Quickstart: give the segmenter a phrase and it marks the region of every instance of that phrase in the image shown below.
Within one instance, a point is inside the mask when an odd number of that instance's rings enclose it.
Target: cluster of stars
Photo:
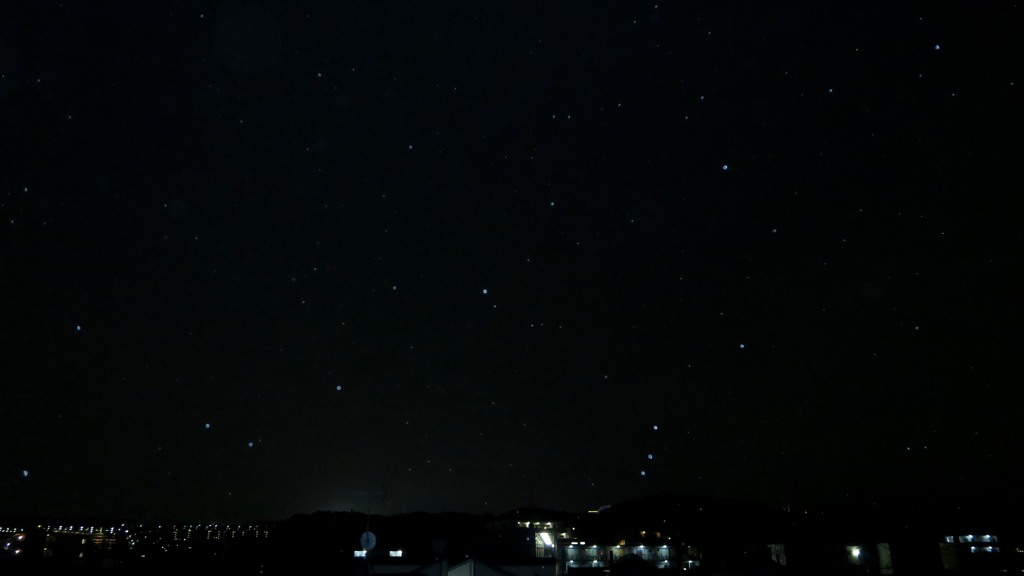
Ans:
[[[469,303],[464,307],[469,310],[468,314],[476,314],[478,316],[472,322],[465,322],[472,330],[478,330],[479,326],[485,326],[484,328],[479,328],[481,334],[487,330],[486,323],[496,317],[499,318],[507,310],[522,308],[524,313],[515,318],[520,323],[515,325],[525,329],[527,325],[532,329],[543,328],[545,324],[541,322],[531,322],[535,318],[545,318],[552,328],[557,327],[559,330],[557,332],[558,340],[551,339],[559,344],[572,341],[575,334],[573,334],[573,323],[577,319],[570,317],[569,318],[561,318],[562,309],[556,305],[543,302],[535,308],[529,306],[532,303],[528,302],[524,305],[507,295],[519,296],[520,294],[526,293],[527,290],[523,289],[522,287],[515,285],[512,282],[507,282],[499,275],[482,273],[481,276],[486,279],[478,283],[471,281],[461,284],[461,287],[452,292],[458,292],[460,297]],[[732,186],[734,185],[739,189],[745,178],[757,170],[758,164],[774,153],[777,157],[784,154],[778,150],[741,152],[736,147],[730,147],[725,150],[710,152],[708,157],[698,159],[698,166],[699,166],[698,172],[717,175],[720,182]],[[737,334],[723,337],[724,344],[722,346],[715,346],[713,353],[720,353],[731,358],[742,358],[743,362],[738,362],[742,366],[747,366],[763,357],[769,355],[769,352],[776,350],[776,343],[755,329],[743,329],[744,331],[740,332],[738,337]],[[770,245],[771,250],[778,250],[783,245],[788,246],[791,240],[795,243],[811,225],[806,228],[795,219],[789,219],[787,216],[780,216],[777,212],[770,216],[764,216],[763,220],[756,221],[751,225],[755,237],[765,245]],[[526,200],[524,203],[528,207],[524,210],[532,213],[531,215],[542,214],[546,221],[558,220],[565,214],[567,217],[564,219],[568,222],[575,215],[570,213],[583,204],[573,195],[573,190],[555,190],[555,191],[536,192],[533,196],[526,196],[525,192],[522,195]],[[339,344],[339,342],[328,342],[323,345],[326,349],[328,346],[334,346],[335,348],[343,348],[353,341],[353,348],[358,348],[349,358],[344,356],[349,351],[343,350],[337,354],[340,359],[333,357],[328,360],[312,357],[309,364],[316,366],[316,362],[322,361],[322,362],[349,362],[352,357],[361,360],[364,357],[371,357],[371,361],[367,362],[367,366],[360,366],[359,369],[371,372],[378,368],[377,364],[374,364],[374,362],[377,362],[378,364],[388,363],[385,359],[382,363],[373,355],[376,349],[384,348],[390,353],[396,347],[392,345],[392,342],[389,340],[387,346],[378,346],[373,342],[375,335],[369,331],[349,338],[349,335],[358,331],[350,328],[349,330],[346,330],[346,341]],[[569,108],[570,104],[555,103],[549,108],[542,109],[540,119],[545,121],[540,123],[541,126],[538,130],[565,130],[567,133],[579,129],[579,130],[585,130],[592,119],[596,114],[589,108]],[[331,377],[310,383],[309,388],[321,397],[330,396],[332,401],[324,403],[324,407],[314,406],[314,411],[319,409],[338,409],[338,407],[347,408],[346,404],[353,397],[351,396],[352,391],[358,388],[361,392],[364,388],[361,383],[360,377],[348,380],[345,377]],[[107,326],[98,315],[76,311],[70,319],[66,316],[63,319],[56,321],[56,330],[64,334],[65,338],[80,342],[106,330],[99,330]],[[389,139],[386,145],[387,153],[406,161],[415,159],[419,155],[445,145],[435,144],[436,140],[430,140],[429,132],[418,134],[410,132],[397,136],[396,140]],[[640,461],[638,468],[641,477],[664,475],[660,466],[668,466],[675,458],[671,457],[671,451],[666,446],[669,446],[669,443],[650,443],[644,446],[639,446],[633,454]],[[421,285],[415,281],[406,279],[412,277],[398,274],[392,275],[391,269],[385,275],[367,281],[368,289],[376,294],[387,294],[389,285],[391,292],[397,292],[397,283],[390,285],[387,282],[403,281],[403,295],[387,298],[379,298],[378,300],[404,303],[407,300],[415,302],[419,294]],[[192,435],[201,435],[204,438],[216,436],[229,428],[230,421],[226,416],[213,411],[205,407],[198,417],[195,414],[181,427]],[[693,91],[688,92],[688,96],[676,100],[681,103],[680,107],[692,107],[694,110],[701,109],[702,110],[714,109],[719,102],[729,102],[729,98],[721,98],[719,91],[711,92],[707,85],[701,85],[702,82],[698,76],[693,79]],[[835,82],[834,78],[826,80],[825,83],[819,84],[815,79],[809,88],[807,86],[796,86],[792,93],[794,94],[803,88],[810,95],[812,92],[823,100],[829,100],[830,106],[840,106],[852,91],[850,85]],[[936,40],[956,41],[940,36],[927,36],[919,39],[911,45],[916,55],[924,60],[939,60],[940,62],[948,59],[959,52],[959,45],[953,45],[951,51],[950,46],[947,46],[944,55],[932,57],[932,51],[940,51],[943,47]],[[278,437],[261,436],[262,432],[248,430],[237,436],[230,441],[230,448],[241,453],[248,453],[245,448],[253,449],[259,444],[261,448],[271,447],[272,443],[264,444],[264,441],[270,442]],[[545,230],[542,230],[537,235],[537,245],[540,246],[539,248],[530,247],[531,253],[538,263],[533,265],[530,257],[525,260],[532,265],[530,266],[530,273],[534,273],[534,270],[541,268],[543,264],[559,260],[547,253],[547,246],[543,243],[548,242],[549,238],[544,237]],[[533,362],[534,357],[541,357],[543,354],[543,348],[549,335],[555,335],[555,330],[531,330],[530,341],[539,343],[530,350],[531,357],[523,362]],[[338,68],[338,69],[332,69],[321,72],[318,68],[308,69],[303,77],[311,85],[316,85],[320,91],[328,83],[312,81],[311,76],[315,76],[317,79],[334,79],[338,70],[348,69],[348,64],[344,64],[344,68]],[[702,300],[700,293],[694,294],[694,300],[708,306],[705,310],[713,315],[718,306],[724,306],[730,310],[730,319],[733,317],[739,317],[743,315],[743,309],[734,312],[733,309],[728,307],[730,303],[711,299]],[[609,94],[606,100],[603,100],[603,102],[590,102],[595,109],[600,104],[603,112],[605,106],[610,109],[609,114],[607,116],[614,117],[618,114],[611,110],[612,106],[614,105],[616,109],[623,109],[623,102],[617,102],[616,98],[624,97],[620,94]],[[374,200],[376,201],[378,192],[381,198],[392,198],[399,193],[394,188],[390,187],[390,184],[386,182],[376,188],[377,182],[371,183],[369,187],[374,190]],[[656,225],[658,214],[655,213],[659,208],[656,200],[650,204],[654,207],[650,211],[637,216],[637,218],[629,218],[629,224],[637,222],[647,223],[648,221],[654,221]],[[650,421],[642,422],[635,426],[640,429],[641,435],[648,430],[647,425],[649,429],[658,434],[656,436],[660,440],[665,434],[668,434],[669,436],[675,434],[675,427],[671,426],[668,432],[659,432],[659,424],[650,424]],[[543,141],[547,135],[538,134],[530,134],[534,144],[537,144],[538,146],[541,146],[541,151],[536,147],[533,148],[538,160],[534,165],[540,164],[544,160],[544,152],[543,152]],[[529,145],[494,152],[494,158],[500,158],[503,152],[509,152],[512,158],[520,157],[525,158],[528,153]],[[295,268],[289,267],[289,268],[282,268],[274,271],[278,280],[276,284],[286,284],[282,281],[284,278],[290,278],[291,283],[300,284],[300,287],[304,287],[309,276],[303,274],[303,283],[297,283],[297,276],[286,276],[281,270],[294,270]],[[339,314],[353,314],[354,309],[356,314],[363,312],[357,308],[361,303],[340,302],[349,296],[347,294],[338,297],[338,307],[350,307]],[[225,121],[233,126],[237,122],[237,124],[244,124],[247,128],[253,126],[254,128],[262,122],[246,113],[246,116],[254,119],[246,123],[235,115],[230,115]],[[424,342],[425,338],[416,340],[421,333],[418,332],[409,338],[405,333],[395,338],[404,355],[414,356],[414,354],[404,354],[404,346],[410,339],[417,342]],[[203,240],[219,236],[230,238],[229,225],[224,223],[224,230],[216,230],[217,234],[201,228],[199,232],[203,232]],[[770,226],[776,224],[786,230],[785,241],[781,240],[766,243],[765,230],[770,230],[771,235],[778,235],[779,234],[779,228]],[[602,366],[602,369],[606,368],[616,374],[616,381],[628,381],[630,379],[624,370],[620,370],[620,365],[609,364],[607,367]],[[544,278],[544,282],[550,279],[552,286],[560,282],[570,282],[551,272],[558,264],[555,265],[548,264],[548,267],[543,273],[552,275]],[[923,334],[934,333],[938,331],[940,327],[930,322],[928,316],[915,317],[915,320],[926,324]],[[663,115],[658,117],[678,119],[680,117],[689,120],[690,116],[683,116],[677,108],[655,111]],[[850,234],[851,241],[848,244],[845,236],[842,237],[841,243],[846,245],[844,248],[853,250],[861,239],[848,230],[842,230],[841,234]],[[677,228],[684,233],[675,234],[676,230],[670,230],[666,228],[665,233],[662,236],[674,240],[675,236],[684,236],[687,227],[691,226],[690,222],[682,222]],[[190,228],[186,232],[183,224],[183,231],[174,233],[172,237],[191,238],[198,241],[200,237],[198,232]],[[790,200],[790,190],[782,183],[771,182],[765,188],[769,188],[776,184],[782,191],[777,196],[784,201]],[[751,276],[745,276],[749,280],[752,277],[756,280],[768,274],[761,274],[760,271],[752,271],[750,270],[736,270],[735,278],[742,278],[749,271]],[[644,318],[630,318],[622,323],[622,326],[632,325],[634,329],[639,326],[638,332],[644,331]],[[566,250],[566,255],[558,254],[556,256],[561,259],[564,256],[564,261],[572,261],[572,258],[583,250],[580,242],[576,242],[575,252],[570,252]],[[308,308],[323,307],[324,305],[321,302],[323,301],[330,301],[330,297],[323,297],[323,298],[317,298],[310,294]],[[395,238],[403,234],[402,224],[392,224],[389,222],[385,224],[392,227],[384,228],[386,234],[390,230]],[[333,143],[330,142],[330,136],[324,136],[325,144],[314,148],[311,145],[305,148],[306,151],[332,149]],[[208,431],[212,429],[212,422],[211,421],[204,421],[203,418],[211,418],[211,419],[218,419],[218,431],[208,434],[196,431],[199,426]],[[34,196],[39,195],[35,192],[46,188],[41,183],[38,185],[31,178],[18,181],[18,185],[26,182],[32,183]],[[694,115],[692,121],[685,125],[688,131],[700,124],[701,116],[698,116],[696,112],[689,112]],[[914,332],[920,331],[920,326],[913,322],[899,325],[899,329],[904,332],[909,328]],[[686,270],[687,282],[701,274],[699,263],[694,270]],[[906,442],[897,440],[892,448],[898,453],[902,447],[906,447],[906,452],[911,450],[911,445],[906,445]],[[554,123],[547,122],[545,117],[554,110],[557,114],[551,114],[551,119],[577,120],[571,123],[554,122]],[[23,466],[33,466],[34,474],[37,477],[41,474],[39,466],[30,461],[19,462]],[[603,266],[606,261],[615,265],[616,257],[621,254],[609,253],[609,258],[602,259],[598,266]],[[842,268],[843,261],[828,254],[830,258],[829,261],[833,263],[831,269]],[[814,154],[821,154],[820,150],[811,148],[816,145],[808,142],[807,157],[813,157]],[[755,346],[757,347],[757,350],[754,353],[738,352],[748,350],[746,339],[754,342]],[[364,218],[371,221],[373,218],[373,209],[368,209],[366,214],[357,214],[355,218]],[[87,119],[87,114],[81,112],[75,112],[75,124]],[[465,78],[466,84],[464,86],[469,88],[471,93],[476,87],[473,84],[474,78]],[[674,308],[667,306],[664,308],[667,310],[665,317],[668,318],[669,313],[674,314],[682,309],[678,306]],[[358,326],[363,319],[357,316],[349,316],[353,327]],[[308,143],[308,134],[303,134],[293,140],[305,144]],[[652,314],[657,313],[657,307],[664,303],[656,301],[650,303],[650,309],[653,311]],[[618,26],[629,28],[629,19],[627,17],[618,21]],[[271,383],[266,383],[267,386],[263,390],[266,396],[261,402],[267,403],[266,397],[270,397],[272,393],[265,392],[272,387]],[[632,480],[636,481],[636,468],[626,468]],[[322,240],[326,244],[329,240],[325,240],[323,236],[312,238],[317,246],[319,247]],[[402,150],[402,140],[406,140],[406,151],[417,151],[417,155],[407,154]],[[74,323],[75,320],[83,321],[90,325],[90,331],[84,331],[83,325]],[[367,250],[376,250],[376,246],[373,246],[373,239],[371,237],[364,246],[368,246]],[[404,393],[418,384],[406,382],[405,386],[402,389]],[[576,240],[576,238],[570,235],[576,232],[570,229],[567,233],[561,230],[558,232],[566,234],[566,238]],[[778,76],[778,72],[784,69],[784,66],[776,66],[771,73],[773,76]],[[694,31],[704,37],[704,31],[708,36],[712,32],[704,28]],[[271,452],[271,450],[252,451],[254,457],[261,457],[264,452]],[[29,469],[20,470],[21,478],[29,477]],[[331,322],[333,327],[337,325],[334,318],[329,317],[329,311],[325,323]],[[538,181],[531,184],[536,185],[535,191],[541,187],[544,180],[538,178]],[[635,230],[640,229],[642,226],[629,227],[628,234],[636,234]],[[699,249],[686,246],[686,250],[692,251],[687,253],[688,258],[690,254],[696,253]],[[25,220],[19,214],[19,228],[12,229],[17,233]],[[804,214],[804,207],[797,206],[793,213]],[[336,383],[346,381],[345,389],[349,392],[344,395],[334,393],[341,393],[343,391],[343,385]],[[553,211],[553,210],[547,210],[556,206],[556,201],[550,198],[558,198],[559,211]],[[522,176],[524,182],[517,183],[525,188],[527,184],[525,181],[532,176]],[[402,216],[401,208],[395,208],[391,214]],[[822,96],[822,87],[829,94],[835,93],[835,97]],[[417,319],[410,315],[408,322],[410,325],[415,325]],[[597,372],[603,380],[609,380],[609,374]],[[217,276],[219,277],[224,275],[229,266],[225,265]],[[502,311],[493,313],[489,311],[498,308],[498,304],[494,304],[500,301]],[[622,216],[624,209],[620,203],[616,216]],[[795,78],[799,71],[794,71],[793,76],[790,76],[789,71],[784,72],[788,78]],[[628,236],[624,232],[622,239],[640,238],[641,236]],[[195,220],[196,223],[202,219],[198,215],[200,210],[197,206]],[[636,107],[630,102],[625,108],[626,112]],[[668,248],[658,247],[652,249],[668,253]],[[339,261],[344,261],[344,257],[350,255],[339,252]],[[760,175],[754,174],[749,182],[756,182]],[[560,185],[557,181],[554,186],[548,181],[548,188],[557,188]],[[606,245],[613,246],[618,239],[608,240]],[[631,211],[624,213],[631,214],[634,210],[640,210],[641,208],[636,208],[631,206],[627,209]],[[330,266],[324,265],[325,273],[316,276],[326,276]],[[941,448],[939,444],[934,443],[932,453]],[[734,168],[735,162],[740,162],[741,169],[738,171]],[[514,370],[522,370],[525,375],[529,370],[517,366]],[[15,196],[17,195],[17,185],[10,189]],[[277,342],[266,347],[267,350],[273,350]],[[448,154],[449,150],[455,150],[457,147],[445,148],[444,152]],[[375,234],[384,226],[376,227],[376,224],[374,224]],[[181,219],[191,225],[195,223],[182,217]],[[635,243],[623,242],[631,246],[639,245],[639,241]],[[637,252],[651,248],[646,246],[637,249]],[[304,326],[297,326],[296,333],[300,332],[302,329],[304,329]],[[920,449],[917,444],[914,444],[914,454]],[[61,110],[56,117],[61,118],[65,111]],[[832,205],[821,204],[826,211]],[[359,262],[358,255],[352,257],[352,261]],[[488,314],[478,314],[482,307]],[[408,463],[403,461],[399,466],[399,470]],[[707,98],[699,92],[703,91],[711,96]],[[593,158],[584,159],[584,163],[594,161]],[[299,299],[298,301],[306,305],[307,299]],[[206,19],[206,22],[212,23],[216,18]],[[569,109],[574,111],[574,115],[565,113]],[[369,310],[368,314],[375,314],[378,310]],[[688,376],[700,371],[691,371],[686,373]],[[370,69],[372,62],[367,62],[366,69]],[[490,134],[492,137],[487,144],[495,140],[494,134]],[[303,158],[308,158],[315,155],[314,154],[303,155]],[[720,207],[711,204],[711,211]],[[846,136],[841,133],[835,138],[839,139]],[[719,110],[720,113],[730,113],[729,110]],[[24,192],[29,192],[29,186],[24,186]],[[657,463],[653,462],[657,453],[659,462]],[[696,190],[691,193],[695,196],[701,192]],[[803,188],[799,193],[809,195]],[[685,360],[677,365],[681,368],[685,363]],[[457,386],[454,385],[449,390],[458,390]],[[204,19],[204,14],[198,14],[199,19]],[[699,262],[699,257],[693,257],[694,262]],[[723,92],[729,83],[723,83]],[[324,258],[323,254],[315,255],[317,258]],[[491,292],[496,287],[499,289],[498,293]],[[633,190],[620,192],[633,194]],[[392,254],[384,254],[385,258],[390,258]],[[85,332],[80,337],[73,334]],[[382,338],[388,339],[392,334],[388,334]],[[306,362],[304,357],[296,362]],[[496,406],[495,401],[490,401],[490,405]],[[167,202],[162,205],[166,208],[170,205]],[[439,89],[446,84],[437,84]],[[922,340],[921,336],[917,336],[916,341]],[[408,349],[413,350],[414,346],[408,345]],[[572,104],[571,106],[583,106],[582,104]],[[822,260],[813,260],[815,263],[820,263]],[[724,32],[728,35],[728,30],[723,30],[720,35]],[[691,78],[686,78],[687,83],[691,82]],[[258,436],[255,439],[250,439],[252,435]],[[839,86],[833,91],[833,88],[828,86]],[[724,316],[724,312],[719,312],[719,316]],[[446,94],[446,98],[452,97],[451,94]],[[72,116],[67,114],[67,119],[70,120]],[[585,248],[588,242],[581,243]],[[281,325],[288,325],[287,322],[281,322]],[[522,423],[522,428],[527,426],[525,422]],[[196,13],[190,15],[194,20]],[[409,426],[409,421],[405,420],[406,426]],[[452,92],[458,89],[454,87],[451,88]],[[594,194],[594,198],[599,198],[598,194]],[[482,287],[480,284],[486,284],[488,287]],[[502,400],[502,409],[506,403]],[[431,460],[427,460],[427,464],[432,464]],[[508,154],[503,157],[507,159],[510,157]],[[698,366],[707,365],[699,362]],[[300,348],[302,344],[296,345],[296,348]],[[709,360],[707,364],[711,364],[713,359]],[[590,190],[584,190],[583,192],[590,193]],[[396,218],[397,221],[402,221],[402,218]],[[352,72],[355,72],[356,68],[351,68]],[[530,160],[534,159],[534,156],[529,156]],[[571,344],[564,345],[568,349]],[[535,426],[532,422],[531,431]],[[723,140],[732,135],[726,135]],[[516,257],[516,262],[522,261]],[[405,265],[405,260],[399,265]],[[644,303],[645,309],[648,304],[647,302]],[[598,355],[601,351],[593,352]],[[726,230],[726,233],[731,233],[732,231]],[[296,266],[293,262],[289,266]],[[792,196],[798,193],[793,191]],[[521,255],[522,252],[513,252]],[[508,263],[499,263],[498,266]],[[526,296],[520,299],[527,300]],[[826,309],[824,307],[821,308],[822,312]],[[323,64],[316,64],[316,66],[322,66]],[[416,350],[421,348],[418,344]],[[656,10],[658,5],[653,5]],[[698,383],[693,386],[703,385]],[[395,73],[401,75],[401,71]],[[720,168],[720,172],[714,170]],[[556,249],[552,249],[552,252],[556,252]],[[491,256],[491,252],[485,254]],[[315,284],[310,280],[309,284]],[[481,338],[481,342],[487,342]],[[391,369],[390,366],[383,369]],[[239,393],[247,393],[247,390]],[[855,51],[860,52],[858,47]],[[459,79],[460,82],[464,80],[462,78]],[[381,314],[380,316],[386,316],[386,314]],[[397,328],[396,330],[402,330],[402,328]],[[210,330],[209,332],[215,332],[215,330]],[[788,207],[784,207],[785,210],[788,210]],[[813,242],[813,239],[806,242]],[[488,298],[481,298],[480,295]],[[541,373],[543,370],[536,370]],[[803,200],[803,195],[799,199]],[[317,267],[312,270],[317,271]],[[296,321],[296,325],[298,325],[299,321]],[[428,328],[423,328],[423,330],[428,330]],[[371,350],[371,352],[366,352],[366,350]],[[341,322],[342,327],[345,323]],[[647,435],[653,436],[648,432]],[[306,18],[308,19],[309,15],[306,15]],[[323,169],[319,169],[321,172],[323,172]],[[353,233],[353,236],[356,236],[356,233]],[[640,263],[646,265],[646,262]],[[326,285],[326,279],[323,285]],[[191,331],[189,332],[189,335],[192,335]],[[591,353],[592,351],[588,350],[588,353]],[[352,362],[355,365],[357,361]],[[284,427],[274,429],[278,430]],[[946,90],[943,95],[947,94]],[[328,168],[327,171],[330,172],[330,169]],[[807,211],[806,213],[811,213],[810,211]],[[494,251],[493,253],[498,253],[497,251]],[[457,313],[451,315],[456,316]],[[824,216],[828,216],[828,214],[825,214]],[[595,269],[602,269],[602,268],[595,268]],[[281,349],[281,352],[283,353],[283,349]],[[877,357],[877,353],[875,353],[875,356]],[[422,354],[423,356],[426,356],[426,354]],[[401,420],[397,420],[398,422],[401,422]],[[727,174],[720,174],[721,173],[727,173]],[[168,314],[168,317],[170,317],[170,314]],[[426,346],[423,346],[423,348],[426,348]],[[444,377],[450,377],[450,376],[444,376]],[[614,122],[614,120],[609,121]],[[13,475],[18,475],[15,473]],[[663,13],[664,11],[661,11]]]
[[[646,452],[646,460],[650,462],[654,460],[654,454],[651,452]],[[645,477],[649,474],[646,469],[640,469],[640,477]],[[659,425],[655,424],[652,427],[652,431],[659,432]]]

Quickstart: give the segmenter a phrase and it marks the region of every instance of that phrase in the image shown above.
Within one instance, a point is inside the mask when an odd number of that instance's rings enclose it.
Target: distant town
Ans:
[[[1024,573],[1024,541],[1018,515],[1004,510],[940,506],[931,509],[883,507],[871,504],[824,510],[774,508],[747,501],[664,494],[577,513],[523,507],[503,514],[419,513],[383,516],[356,511],[306,513],[278,521],[226,524],[57,521],[25,518],[0,520],[0,574],[173,574],[226,570],[233,574],[317,574],[440,576],[666,576],[681,574],[761,575],[770,574],[990,574]]]

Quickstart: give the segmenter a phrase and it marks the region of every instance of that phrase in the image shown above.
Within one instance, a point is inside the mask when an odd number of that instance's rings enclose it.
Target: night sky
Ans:
[[[0,14],[0,513],[226,520],[273,519],[319,510],[500,512],[527,505],[578,511],[662,491],[752,499],[776,506],[964,497],[1019,504],[1022,386],[1019,378],[1021,217],[1023,113],[1021,7],[1010,1],[813,3],[628,1],[336,2],[47,2],[3,2]]]

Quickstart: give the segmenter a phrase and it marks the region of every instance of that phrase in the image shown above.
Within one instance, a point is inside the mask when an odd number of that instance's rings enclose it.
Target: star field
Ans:
[[[0,350],[1,514],[84,515],[201,520],[274,519],[317,510],[496,512],[527,505],[582,510],[664,490],[750,498],[774,505],[948,495],[1021,503],[1015,458],[1021,393],[1012,375],[1019,327],[1017,202],[1021,120],[1019,6],[916,2],[852,8],[633,3],[465,5],[334,3],[311,6],[117,3],[106,8],[48,1],[0,8]]]

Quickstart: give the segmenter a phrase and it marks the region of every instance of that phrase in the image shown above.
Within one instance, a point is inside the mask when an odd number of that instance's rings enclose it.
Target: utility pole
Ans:
[[[373,499],[380,497],[378,502],[383,502],[387,496],[387,490],[383,487],[378,491],[345,491],[341,493],[366,496],[367,500],[366,517],[366,528],[359,538],[359,544],[363,552],[363,560],[360,566],[356,570],[356,574],[372,575],[372,571],[371,553],[376,545],[376,535],[370,529],[370,523]]]

